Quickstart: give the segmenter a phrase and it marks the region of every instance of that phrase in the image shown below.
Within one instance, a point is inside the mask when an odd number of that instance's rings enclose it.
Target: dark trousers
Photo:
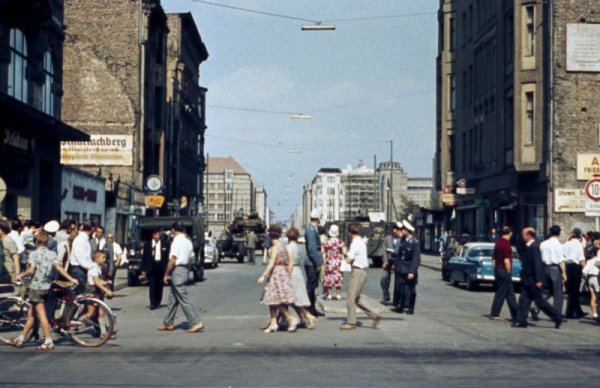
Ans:
[[[68,272],[71,276],[75,278],[79,283],[76,289],[77,294],[81,294],[85,293],[86,286],[87,282],[87,270],[86,272],[83,268],[76,266],[70,266]]]
[[[148,275],[149,287],[149,303],[151,308],[156,308],[160,307],[162,301],[164,285],[163,281],[164,275],[164,270],[159,269],[155,269]]]
[[[566,264],[567,281],[565,287],[568,294],[566,313],[566,318],[575,318],[583,315],[583,311],[580,304],[580,289],[582,277],[582,268],[579,264],[570,262]]]
[[[545,269],[546,276],[546,280],[544,294],[545,298],[553,297],[553,304],[554,308],[562,314],[563,296],[563,287],[561,269],[557,266],[546,266]]]
[[[255,249],[251,248],[247,248],[247,250],[248,262],[254,264],[255,262]]]
[[[518,323],[527,324],[527,318],[529,314],[531,303],[534,302],[537,308],[544,312],[549,318],[555,322],[562,319],[560,312],[553,307],[544,297],[542,290],[534,285],[532,280],[529,282],[524,282],[521,286],[521,291],[518,308]]]
[[[315,313],[316,291],[318,287],[319,279],[319,272],[318,268],[313,265],[305,265],[305,269],[307,280],[307,292],[311,305],[309,311],[314,314]]]
[[[491,309],[490,316],[495,317],[500,315],[505,300],[509,308],[512,320],[517,320],[517,315],[518,307],[515,295],[512,279],[512,275],[508,273],[505,269],[495,269],[495,274],[496,290]]]
[[[380,285],[383,295],[383,299],[387,301],[391,300],[390,293],[390,288],[391,282],[392,272],[390,269],[386,269],[385,271],[384,269],[382,276],[380,280]]]
[[[108,286],[111,291],[114,291],[115,282],[116,276],[117,268],[115,267],[112,274],[106,276],[106,280],[110,280],[111,282],[109,286]]]
[[[416,287],[418,280],[417,276],[411,280],[408,279],[408,273],[396,273],[395,276],[394,299],[393,303],[398,310],[408,309],[409,311],[414,309],[415,306],[417,293],[416,292]]]

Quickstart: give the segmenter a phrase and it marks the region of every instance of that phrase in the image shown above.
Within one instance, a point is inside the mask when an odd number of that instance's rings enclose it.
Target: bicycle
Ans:
[[[72,341],[83,347],[98,347],[103,345],[115,334],[115,316],[109,306],[91,294],[76,295],[75,291],[76,287],[73,283],[58,281],[54,281],[52,290],[57,296],[59,305],[52,317],[49,317],[51,328],[54,332],[67,337]],[[0,342],[9,345],[11,340],[21,334],[31,307],[26,284],[20,283],[12,283],[18,295],[4,297],[0,298]],[[87,319],[86,315],[89,307],[94,307],[96,312],[94,319]],[[98,316],[104,316],[103,323],[106,335],[100,335],[101,329]],[[35,329],[27,334],[24,343],[29,342],[34,335]],[[54,319],[57,311],[61,313],[59,319]]]

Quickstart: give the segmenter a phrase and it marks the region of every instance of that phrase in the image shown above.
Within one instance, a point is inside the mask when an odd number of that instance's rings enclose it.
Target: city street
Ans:
[[[155,311],[147,310],[147,288],[124,288],[110,303],[118,313],[118,339],[99,349],[82,349],[61,338],[54,353],[41,353],[32,346],[16,349],[5,346],[0,348],[2,385],[33,385],[196,386],[201,385],[242,386],[369,386],[378,385],[435,386],[505,386],[517,381],[522,386],[559,386],[591,383],[597,375],[599,328],[588,320],[570,321],[557,331],[549,320],[543,320],[528,329],[512,329],[507,322],[490,322],[487,318],[492,297],[490,288],[474,293],[446,284],[439,279],[439,271],[422,267],[416,316],[386,313],[379,330],[372,330],[370,321],[362,317],[363,326],[352,332],[342,332],[337,329],[344,319],[343,314],[330,314],[319,320],[315,331],[301,330],[293,334],[284,333],[266,334],[258,330],[267,319],[267,308],[258,303],[262,289],[255,281],[264,267],[225,262],[217,270],[207,270],[207,281],[189,288],[206,324],[206,333],[189,334],[182,330],[166,333],[155,331],[165,312],[165,306]],[[379,270],[371,269],[365,293],[371,302],[379,299]],[[435,258],[428,257],[424,261],[435,262]]]

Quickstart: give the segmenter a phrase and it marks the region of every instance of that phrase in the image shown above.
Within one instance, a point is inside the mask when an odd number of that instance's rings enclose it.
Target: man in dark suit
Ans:
[[[163,238],[161,238],[161,231],[154,231],[152,235],[152,239],[144,244],[142,254],[142,274],[146,276],[149,282],[149,306],[151,310],[158,308],[161,304],[163,293],[163,289],[164,285],[163,280],[169,258],[169,246],[167,241]]]
[[[532,228],[525,228],[522,233],[522,237],[526,244],[526,249],[522,260],[521,281],[521,293],[519,301],[518,310],[517,321],[512,324],[513,327],[524,328],[528,326],[527,319],[532,301],[536,304],[536,306],[553,320],[557,329],[561,327],[562,319],[560,311],[556,310],[544,297],[542,291],[545,275],[540,248],[540,244],[536,240],[536,231]]]
[[[392,267],[393,267],[397,250],[397,244],[401,237],[401,223],[395,223],[391,234],[385,237],[383,244],[385,250],[384,254],[383,273],[380,282],[380,286],[382,290],[383,297],[380,303],[387,306],[391,299],[390,290],[392,275]]]

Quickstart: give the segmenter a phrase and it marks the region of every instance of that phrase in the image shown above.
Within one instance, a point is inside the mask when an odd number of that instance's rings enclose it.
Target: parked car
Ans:
[[[476,290],[480,284],[493,284],[495,280],[494,275],[494,269],[492,265],[492,259],[494,247],[494,243],[467,243],[462,249],[460,253],[449,260],[447,270],[449,274],[448,280],[457,286],[461,283],[465,283],[468,290]],[[520,284],[520,279],[521,263],[519,259],[517,251],[513,247],[513,259],[512,278],[514,283]]]
[[[218,267],[220,260],[220,255],[217,246],[211,238],[205,239],[204,252],[204,266],[207,267],[214,268]]]
[[[132,286],[141,284],[140,277],[142,270],[141,266],[142,260],[141,250],[143,246],[143,242],[151,239],[153,231],[158,230],[169,232],[174,222],[177,221],[182,222],[186,230],[186,233],[192,240],[195,255],[195,259],[192,268],[195,282],[204,280],[204,245],[205,241],[203,219],[198,216],[182,216],[180,217],[150,217],[140,219],[134,234],[135,238],[130,241],[127,245],[128,255],[128,285]]]

